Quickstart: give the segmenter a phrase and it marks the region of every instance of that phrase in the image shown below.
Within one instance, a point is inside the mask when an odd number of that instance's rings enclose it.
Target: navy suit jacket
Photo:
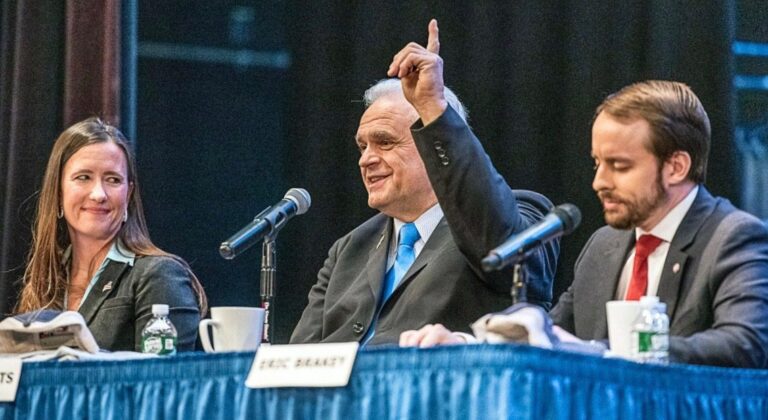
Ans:
[[[371,344],[396,343],[402,331],[419,328],[429,323],[441,323],[452,330],[469,331],[469,324],[485,313],[500,310],[511,304],[512,268],[490,273],[481,271],[480,262],[485,255],[511,235],[521,231],[542,219],[553,205],[544,196],[530,191],[513,191],[496,171],[476,137],[450,106],[441,117],[427,126],[415,124],[412,131],[419,152],[445,215],[394,292],[381,309]],[[382,291],[389,246],[393,232],[393,220],[384,214],[378,214],[337,241],[332,247],[315,284],[309,292],[309,302],[291,338],[291,343],[359,341],[372,325]],[[551,286],[560,245],[555,240],[534,253],[525,265],[528,281],[528,300],[547,309],[551,304]]]
[[[670,322],[670,359],[677,362],[762,368],[768,367],[768,229],[759,219],[737,209],[726,199],[714,197],[701,185],[697,196],[673,238],[664,265],[657,293],[661,301],[666,303]],[[583,249],[575,265],[574,281],[550,313],[555,323],[581,338],[601,340],[607,338],[606,302],[614,299],[621,271],[635,242],[634,230],[619,230],[606,226],[595,232]]]

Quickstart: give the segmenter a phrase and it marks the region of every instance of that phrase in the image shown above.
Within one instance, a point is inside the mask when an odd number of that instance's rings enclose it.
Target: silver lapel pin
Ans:
[[[102,292],[106,292],[112,289],[112,281],[110,281],[103,287]]]
[[[377,244],[375,248],[376,249],[380,248],[379,247],[382,243],[386,235],[384,234],[387,232],[382,232],[380,239]]]

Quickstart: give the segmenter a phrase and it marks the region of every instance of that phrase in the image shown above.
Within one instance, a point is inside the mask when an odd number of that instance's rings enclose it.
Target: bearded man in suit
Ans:
[[[658,296],[666,304],[670,323],[669,353],[671,362],[759,368],[768,367],[768,230],[762,221],[737,209],[726,199],[712,196],[704,186],[711,132],[709,119],[700,101],[689,87],[681,83],[666,81],[647,81],[631,85],[606,98],[596,111],[592,131],[592,155],[595,165],[593,187],[602,203],[607,225],[594,233],[583,249],[575,265],[573,282],[550,313],[558,336],[564,341],[603,340],[607,338],[606,302],[612,300],[635,300],[644,295]],[[439,325],[429,325],[419,330],[405,332],[401,338],[401,345],[427,345],[462,342],[471,338],[451,331]]]

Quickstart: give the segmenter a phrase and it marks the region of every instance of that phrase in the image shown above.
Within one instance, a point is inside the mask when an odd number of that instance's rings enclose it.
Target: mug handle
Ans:
[[[200,339],[205,352],[210,353],[215,351],[213,348],[209,334],[209,325],[214,327],[219,324],[211,319],[202,319],[199,324],[199,329]]]

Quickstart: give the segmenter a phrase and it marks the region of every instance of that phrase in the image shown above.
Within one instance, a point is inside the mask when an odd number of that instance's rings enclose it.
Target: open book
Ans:
[[[99,348],[93,336],[80,313],[73,311],[38,310],[6,318],[0,322],[0,353],[24,353],[42,350],[54,350],[64,346],[81,349],[90,353],[99,353]]]

